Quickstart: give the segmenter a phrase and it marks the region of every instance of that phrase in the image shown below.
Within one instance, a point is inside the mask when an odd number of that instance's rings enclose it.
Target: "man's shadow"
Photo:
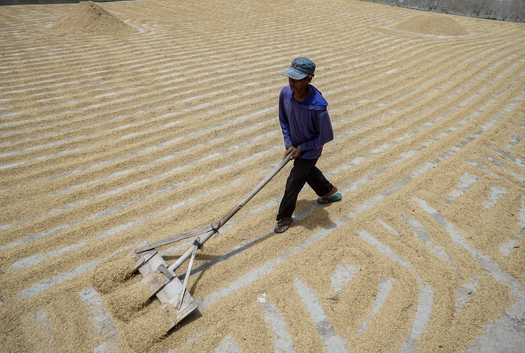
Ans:
[[[303,199],[297,201],[296,214],[292,227],[303,227],[310,230],[320,227],[327,229],[332,229],[336,227],[335,223],[331,221],[326,207],[340,207],[335,204],[320,205],[310,200]],[[203,253],[197,254],[196,259],[208,261],[196,267],[191,270],[191,276],[198,275],[197,279],[193,282],[192,286],[188,289],[190,293],[194,292],[198,284],[202,278],[206,270],[219,263],[226,261],[243,252],[277,235],[273,230],[273,226],[261,235],[253,238],[247,241],[242,245],[229,251],[222,255],[216,256]],[[199,317],[200,314],[197,309],[186,322],[190,322]],[[186,273],[186,271],[177,276],[183,283]],[[179,256],[167,256],[166,259],[175,259]],[[296,217],[302,218],[295,222]]]
[[[301,226],[311,231],[319,227],[327,229],[332,229],[336,227],[336,225],[330,218],[327,208],[330,207],[339,207],[338,202],[322,205],[318,204],[315,200],[313,204],[311,200],[301,199],[303,200],[298,200],[296,208],[297,217],[301,217],[301,220],[295,222],[295,226]]]

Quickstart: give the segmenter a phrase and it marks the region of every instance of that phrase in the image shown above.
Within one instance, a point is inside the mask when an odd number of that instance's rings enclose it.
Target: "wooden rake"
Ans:
[[[142,282],[148,287],[151,296],[156,295],[169,317],[171,328],[197,308],[196,302],[186,288],[197,250],[212,236],[218,233],[219,229],[249,201],[284,167],[290,161],[290,157],[296,153],[295,148],[252,190],[248,196],[238,204],[218,222],[204,226],[157,241],[150,243],[145,241],[133,250],[128,256],[132,257],[135,262],[134,271],[138,270],[143,276]],[[155,248],[195,236],[193,244],[179,259],[169,266]],[[175,273],[176,269],[189,258],[190,260],[183,284]],[[171,316],[167,303],[175,309],[176,317]]]

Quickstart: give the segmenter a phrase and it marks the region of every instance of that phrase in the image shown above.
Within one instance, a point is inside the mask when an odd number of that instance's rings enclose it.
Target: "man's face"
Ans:
[[[303,92],[311,81],[312,77],[308,76],[300,80],[295,80],[289,77],[289,81],[290,89],[294,92]]]

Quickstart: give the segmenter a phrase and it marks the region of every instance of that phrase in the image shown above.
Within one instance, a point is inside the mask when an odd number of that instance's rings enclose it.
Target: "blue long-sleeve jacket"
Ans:
[[[301,149],[303,153],[301,158],[306,159],[315,159],[321,156],[323,145],[332,140],[333,140],[333,130],[329,115],[326,108],[328,104],[319,91],[314,86],[310,85],[310,93],[301,103],[293,99],[293,93],[288,85],[281,90],[279,101],[279,119],[283,135],[286,148],[300,145]]]

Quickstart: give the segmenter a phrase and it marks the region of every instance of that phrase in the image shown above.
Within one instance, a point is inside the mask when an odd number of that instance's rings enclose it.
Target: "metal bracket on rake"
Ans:
[[[296,150],[295,148],[274,168],[267,177],[258,184],[242,202],[237,205],[217,223],[200,227],[168,238],[151,243],[144,241],[128,255],[133,258],[135,262],[135,270],[138,270],[144,277],[141,281],[148,286],[152,297],[155,294],[163,305],[170,304],[175,308],[176,316],[175,322],[173,326],[197,308],[197,304],[186,288],[197,250],[212,236],[218,234],[218,230],[271,180],[289,161],[291,156],[295,154]],[[161,246],[185,239],[192,237],[197,237],[191,247],[176,261],[169,267],[162,257],[155,248]],[[184,280],[184,284],[179,280],[174,271],[189,257],[190,261]]]
[[[199,241],[199,237],[198,236],[196,240],[194,243],[193,251],[190,260],[187,271],[185,277],[182,291],[180,297],[179,302],[176,308],[178,311],[182,305],[183,300],[185,293],[188,280],[190,276],[191,271],[193,264],[197,249],[201,246]]]

